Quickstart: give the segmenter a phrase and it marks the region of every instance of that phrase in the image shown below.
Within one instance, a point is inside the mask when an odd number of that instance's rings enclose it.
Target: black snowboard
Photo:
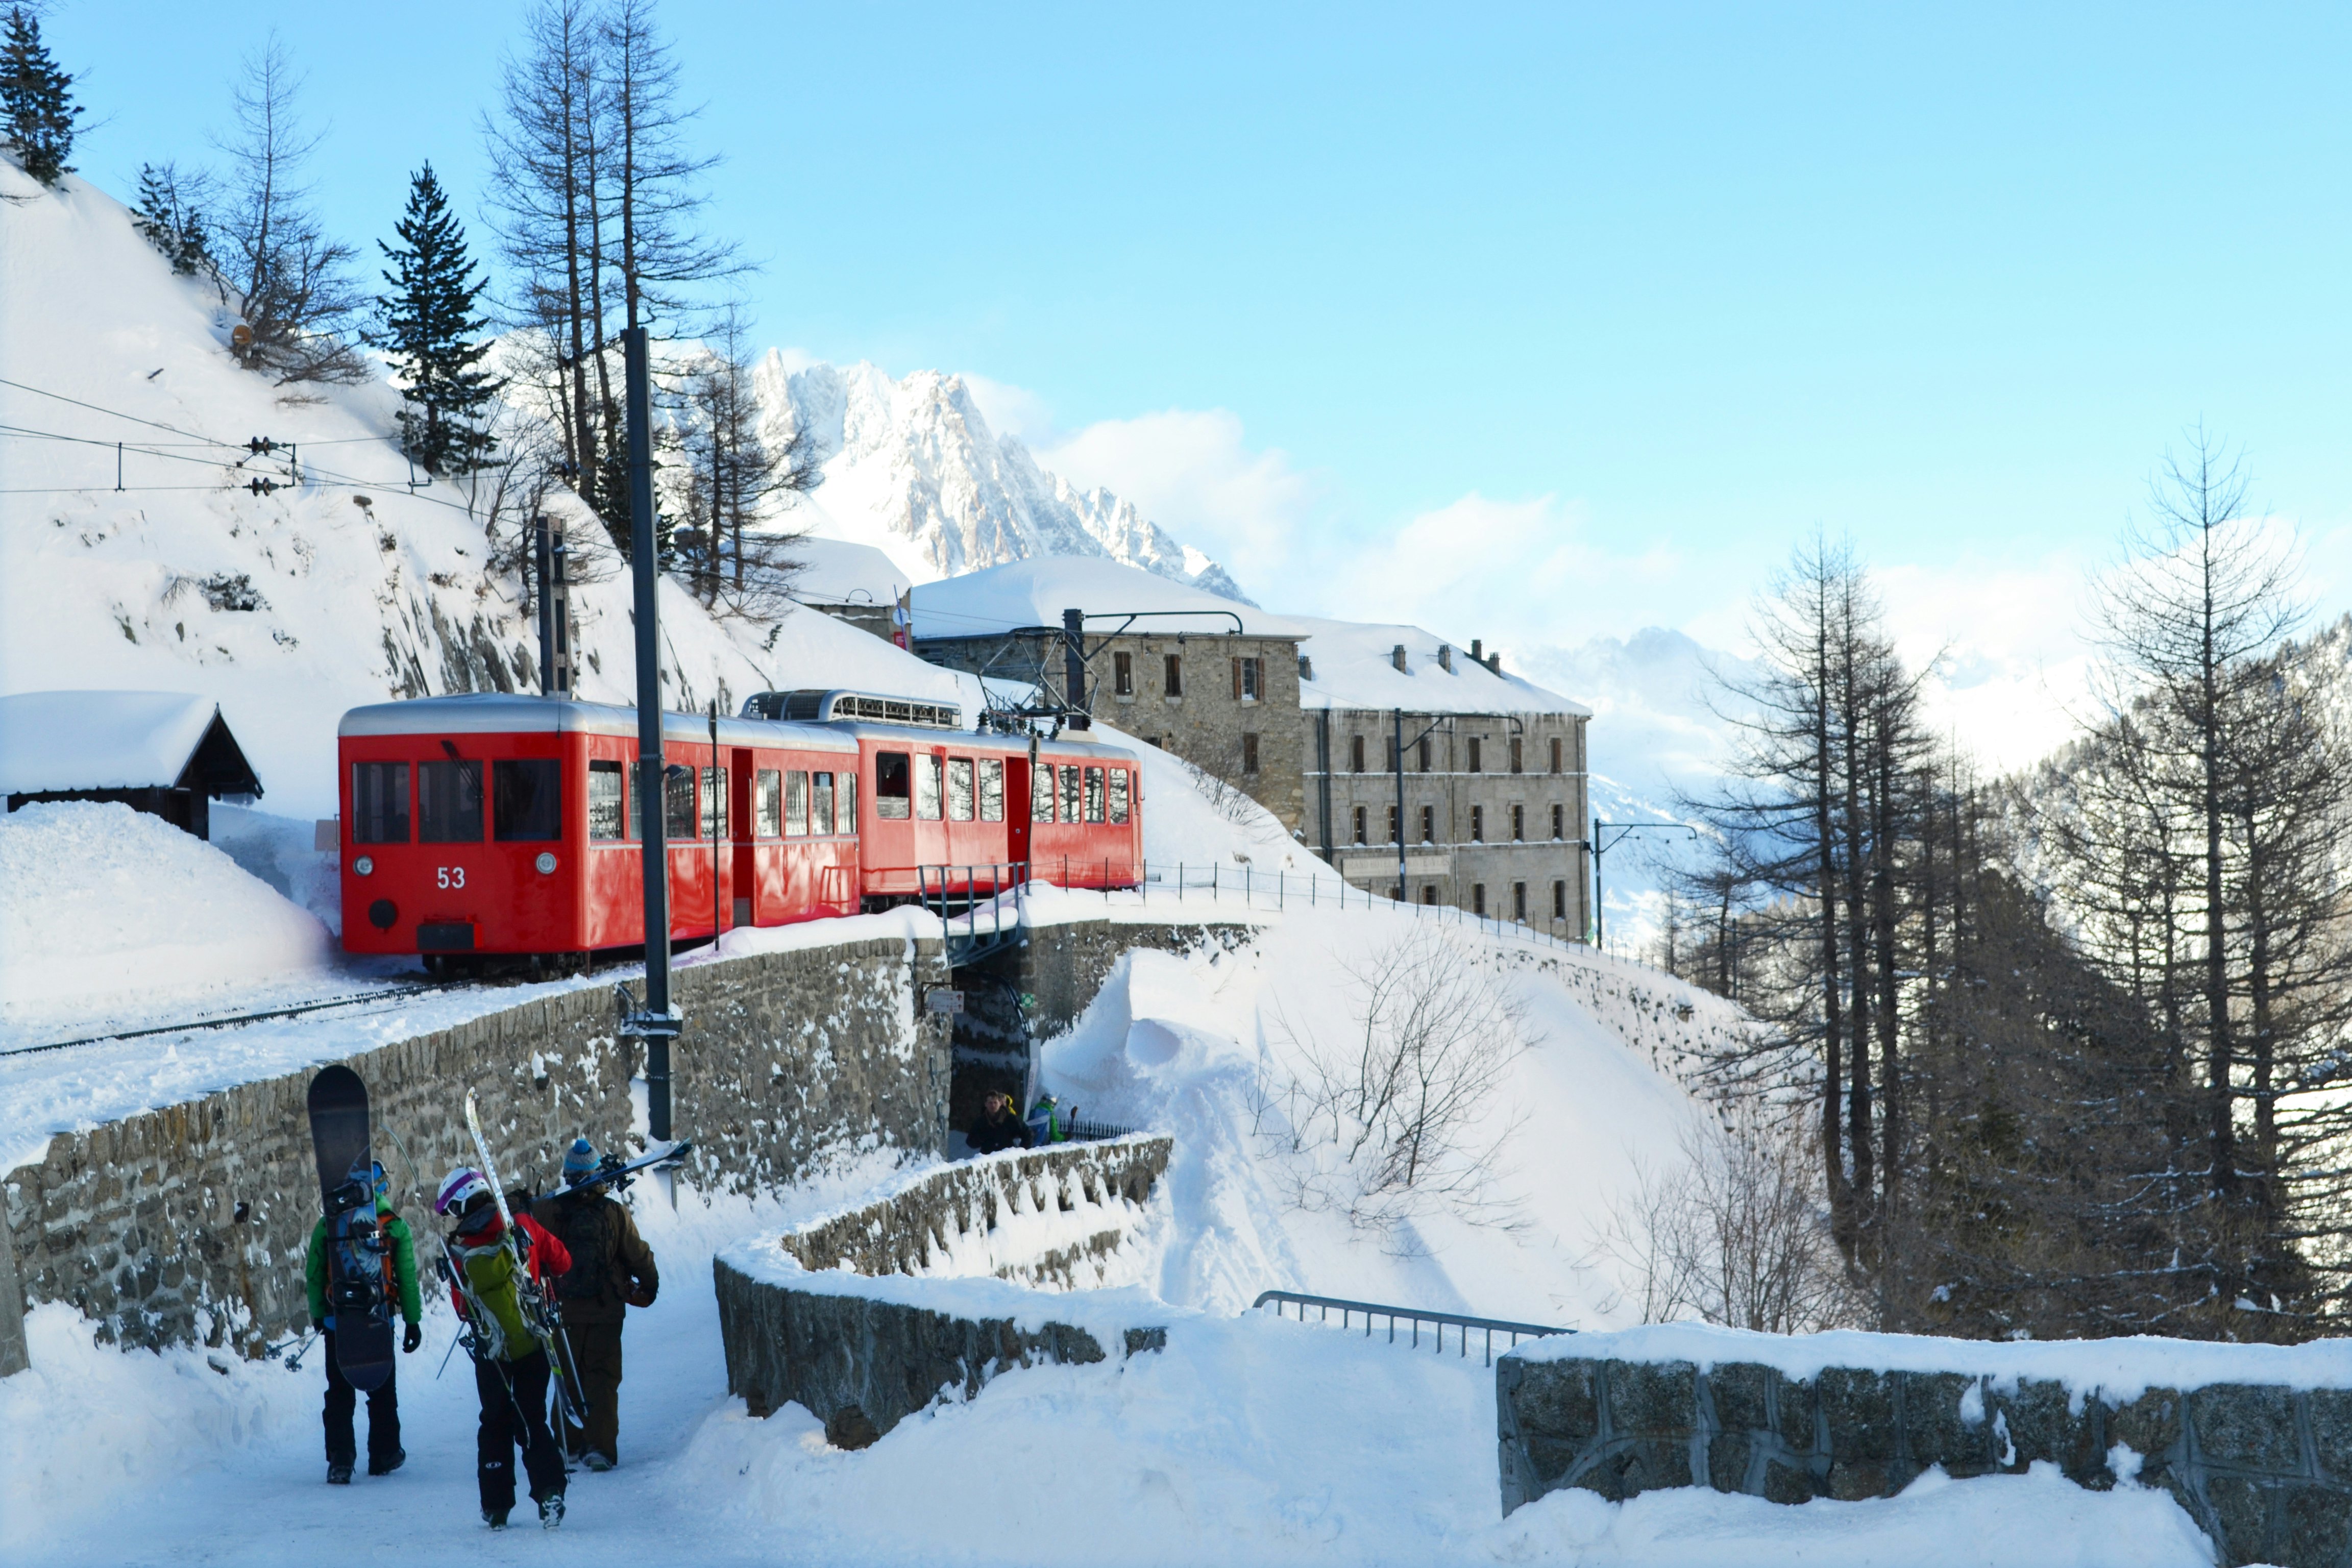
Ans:
[[[335,1328],[336,1361],[345,1379],[359,1392],[374,1391],[393,1374],[394,1348],[393,1317],[395,1308],[387,1286],[387,1241],[380,1227],[373,1191],[367,1091],[357,1073],[337,1064],[320,1069],[309,1088],[308,1103],[327,1226],[327,1302]]]

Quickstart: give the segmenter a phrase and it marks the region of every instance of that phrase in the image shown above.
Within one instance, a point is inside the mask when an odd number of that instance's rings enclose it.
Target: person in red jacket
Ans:
[[[520,1266],[492,1190],[480,1173],[464,1167],[451,1172],[437,1196],[435,1209],[456,1226],[446,1245],[453,1271],[452,1292],[459,1314],[469,1329],[480,1412],[478,1432],[478,1480],[483,1519],[492,1529],[503,1529],[515,1501],[514,1457],[518,1446],[543,1528],[560,1526],[565,1510],[565,1470],[562,1447],[550,1428],[547,1411],[551,1360],[549,1350],[523,1300],[526,1283],[533,1287],[570,1271],[572,1258],[562,1243],[526,1214],[516,1217],[524,1240]]]

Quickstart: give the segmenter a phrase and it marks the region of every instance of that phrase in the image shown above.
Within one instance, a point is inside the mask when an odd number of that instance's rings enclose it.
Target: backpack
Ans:
[[[462,1274],[463,1291],[471,1310],[468,1315],[483,1342],[483,1353],[492,1359],[518,1361],[542,1348],[521,1310],[518,1278],[520,1268],[513,1248],[501,1238],[479,1248],[452,1245]]]
[[[614,1232],[610,1215],[604,1212],[611,1201],[601,1196],[567,1195],[552,1205],[552,1215],[558,1222],[556,1232],[572,1256],[572,1268],[557,1280],[556,1292],[562,1300],[569,1302],[596,1301],[607,1295]]]

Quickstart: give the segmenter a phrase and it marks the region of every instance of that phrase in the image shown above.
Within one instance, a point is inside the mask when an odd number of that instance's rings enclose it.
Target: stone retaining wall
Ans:
[[[69,1302],[125,1345],[200,1342],[250,1352],[308,1319],[303,1259],[320,1203],[305,1105],[309,1068],[52,1139],[43,1162],[7,1173],[0,1195],[24,1298]],[[746,1191],[791,1182],[829,1150],[866,1142],[940,1152],[950,1071],[946,1021],[918,1010],[921,989],[946,979],[941,944],[894,937],[688,966],[677,972],[673,994],[688,1023],[674,1054],[674,1127],[696,1142],[690,1178],[706,1190]],[[633,1127],[631,1080],[641,1069],[640,1047],[616,1039],[611,988],[593,986],[548,997],[345,1058],[369,1085],[381,1150],[403,1212],[423,1231],[434,1184],[449,1165],[476,1160],[461,1118],[465,1090],[476,1090],[493,1153],[508,1181],[548,1182],[563,1142],[583,1132],[603,1148],[623,1147]]]
[[[1753,1364],[1505,1357],[1496,1363],[1503,1511],[1561,1487],[1580,1487],[1614,1500],[1664,1487],[1705,1487],[1785,1502],[1891,1496],[1932,1465],[1957,1478],[2021,1472],[2037,1460],[2053,1463],[2079,1486],[2105,1490],[2126,1476],[2168,1491],[2217,1543],[2221,1563],[2334,1568],[2352,1560],[2352,1391],[2231,1384],[2150,1390],[2121,1405],[2045,1380],[1999,1380],[1959,1373],[1826,1369],[1809,1382]]]
[[[878,1202],[808,1225],[782,1237],[781,1252],[815,1277],[803,1286],[754,1277],[718,1258],[713,1269],[730,1393],[743,1397],[751,1414],[765,1416],[787,1403],[799,1403],[818,1416],[836,1447],[863,1447],[952,1388],[967,1398],[1005,1370],[1045,1363],[1094,1363],[1162,1347],[1165,1328],[1124,1328],[1110,1347],[1090,1329],[1052,1321],[1024,1328],[1013,1318],[975,1317],[842,1289],[837,1269],[869,1277],[923,1273],[959,1249],[959,1237],[971,1229],[1003,1226],[1024,1211],[1051,1220],[1074,1215],[1077,1247],[1043,1253],[1030,1265],[995,1269],[997,1278],[1067,1289],[1088,1263],[1099,1264],[1119,1246],[1129,1220],[1164,1173],[1172,1141],[1148,1135],[999,1156],[934,1169]]]

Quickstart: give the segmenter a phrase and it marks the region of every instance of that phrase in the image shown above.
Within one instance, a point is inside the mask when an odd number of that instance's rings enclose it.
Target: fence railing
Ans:
[[[952,961],[961,962],[993,950],[1019,935],[1024,893],[1032,870],[1025,861],[918,866],[919,903],[941,920]]]
[[[1443,1354],[1448,1327],[1454,1329],[1458,1355],[1465,1357],[1470,1334],[1483,1333],[1485,1364],[1492,1364],[1496,1334],[1507,1335],[1507,1351],[1522,1338],[1538,1338],[1575,1332],[1572,1329],[1486,1319],[1438,1311],[1362,1302],[1278,1290],[1266,1290],[1253,1302],[1253,1311],[1273,1303],[1277,1316],[1288,1316],[1284,1308],[1296,1304],[1299,1321],[1307,1322],[1308,1308],[1316,1309],[1326,1324],[1332,1310],[1341,1312],[1340,1331],[1351,1331],[1355,1316],[1362,1316],[1364,1336],[1373,1337],[1375,1319],[1387,1319],[1388,1342],[1399,1343],[1399,1324],[1408,1325],[1407,1345],[1418,1349],[1421,1343],[1423,1325],[1429,1325],[1433,1352]]]

